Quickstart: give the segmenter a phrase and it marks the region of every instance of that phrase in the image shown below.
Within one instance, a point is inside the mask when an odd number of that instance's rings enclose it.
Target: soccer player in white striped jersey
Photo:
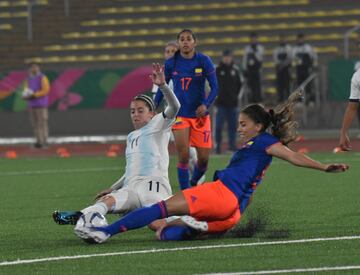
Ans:
[[[350,141],[348,134],[348,130],[352,123],[359,109],[360,99],[360,69],[359,66],[353,75],[351,81],[351,89],[349,101],[344,116],[341,130],[340,137],[339,145],[342,150],[347,151],[351,150],[351,146]]]
[[[126,167],[125,174],[108,189],[103,190],[95,197],[99,200],[94,204],[80,211],[55,211],[53,217],[56,223],[61,224],[75,224],[81,215],[91,212],[97,212],[103,215],[110,213],[125,213],[141,207],[148,206],[165,199],[172,195],[171,187],[169,182],[168,173],[169,160],[168,145],[172,126],[175,120],[180,104],[173,92],[166,84],[162,66],[158,64],[153,64],[153,71],[151,77],[153,83],[159,86],[168,105],[163,112],[158,114],[154,113],[154,105],[153,101],[149,96],[143,95],[136,96],[132,101],[130,106],[131,118],[135,130],[130,133],[127,137],[126,152]],[[160,221],[156,221],[149,227],[155,230],[163,223]],[[75,233],[82,228],[75,227]]]

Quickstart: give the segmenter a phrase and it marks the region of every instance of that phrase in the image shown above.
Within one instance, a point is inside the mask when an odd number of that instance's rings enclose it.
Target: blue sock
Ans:
[[[189,180],[189,171],[188,164],[181,163],[179,162],[177,166],[178,178],[180,186],[181,191],[182,190],[186,189],[190,187]]]
[[[195,165],[193,175],[191,181],[190,180],[191,186],[196,186],[199,180],[205,173],[207,169],[207,165],[203,166],[201,166]]]
[[[176,241],[187,240],[194,236],[194,230],[187,226],[180,226],[176,225],[178,226],[168,226],[164,228],[163,229],[161,232],[160,239],[163,241]]]
[[[165,202],[162,201],[158,203],[151,206],[137,209],[121,218],[121,219],[108,226],[102,227],[96,228],[108,234],[112,235],[134,229],[143,227],[158,219],[165,218],[168,216]]]

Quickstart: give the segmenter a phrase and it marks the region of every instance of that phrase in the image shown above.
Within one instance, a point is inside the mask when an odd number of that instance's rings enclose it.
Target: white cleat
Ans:
[[[100,230],[98,230],[94,227],[81,226],[77,226],[74,228],[74,232],[79,238],[88,243],[93,243],[91,244],[98,243],[104,243],[109,237],[110,239],[110,235]]]
[[[206,232],[208,231],[208,223],[204,221],[198,221],[194,218],[190,216],[184,215],[186,216],[181,216],[181,218],[180,219],[188,226],[194,229],[199,231]]]

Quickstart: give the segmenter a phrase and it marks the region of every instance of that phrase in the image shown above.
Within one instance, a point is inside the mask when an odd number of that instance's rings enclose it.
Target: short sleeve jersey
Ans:
[[[132,177],[139,176],[154,176],[168,178],[169,155],[168,150],[168,145],[171,131],[171,127],[175,120],[166,118],[163,113],[161,113],[154,116],[148,124],[141,128],[133,131],[127,136],[127,142],[125,155],[126,155],[125,185],[130,181]]]
[[[266,133],[262,133],[247,142],[239,150],[235,152],[227,167],[225,169],[216,171],[214,175],[214,180],[220,179],[238,198],[240,206],[240,212],[244,211],[252,194],[261,182],[267,168],[271,163],[272,159],[271,155],[267,154],[266,150],[274,144],[279,143],[278,139],[270,134]]]
[[[349,101],[354,102],[360,102],[360,69],[358,69],[353,75],[351,81],[351,89]]]

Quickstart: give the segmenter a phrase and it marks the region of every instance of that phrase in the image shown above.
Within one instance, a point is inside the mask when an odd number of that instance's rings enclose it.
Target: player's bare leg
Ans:
[[[185,129],[181,129],[173,130],[178,157],[177,172],[178,170],[178,179],[180,186],[181,189],[183,190],[190,187],[189,180],[189,132],[190,134],[189,128],[183,128]]]
[[[192,186],[196,186],[201,178],[203,177],[207,169],[210,152],[211,149],[209,148],[202,148],[198,147],[196,148],[198,159],[198,160],[194,170],[194,173],[192,177],[190,182]]]

